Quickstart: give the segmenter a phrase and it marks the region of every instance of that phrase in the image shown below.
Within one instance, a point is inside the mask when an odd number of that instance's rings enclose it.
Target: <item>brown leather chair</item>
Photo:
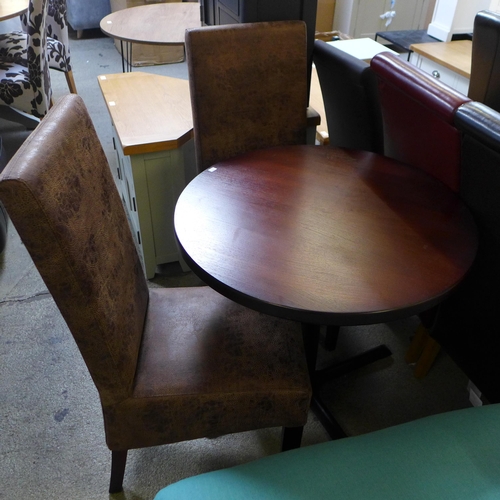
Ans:
[[[456,192],[459,188],[461,153],[461,135],[454,125],[455,111],[464,103],[471,100],[467,97],[407,62],[388,52],[376,55],[371,62],[371,67],[378,79],[379,97],[381,105],[384,134],[384,154],[395,159],[421,169],[443,182]],[[412,363],[416,362],[415,374],[418,378],[425,376],[439,351],[439,346],[427,333],[435,318],[435,310],[420,315],[422,323],[415,336],[406,357],[407,362]]]
[[[500,111],[500,13],[488,11],[481,11],[475,16],[474,23],[474,30],[472,44],[472,55],[470,81],[468,95],[471,99],[480,102],[497,111]]]
[[[189,72],[195,146],[198,168],[203,170],[218,162],[248,151],[274,146],[306,143],[308,92],[306,26],[303,21],[279,21],[207,27],[186,30],[186,56]]]
[[[59,101],[14,156],[0,177],[0,197],[66,322],[76,342],[98,390],[102,406],[107,445],[113,453],[110,492],[121,491],[128,450],[267,427],[285,426],[283,449],[300,446],[302,426],[306,423],[311,393],[299,324],[268,317],[235,304],[207,287],[181,288],[148,288],[123,206],[105,156],[82,100],[78,95],[68,95]]]

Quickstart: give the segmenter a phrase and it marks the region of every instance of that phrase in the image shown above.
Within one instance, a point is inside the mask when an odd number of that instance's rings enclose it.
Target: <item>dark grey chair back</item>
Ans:
[[[473,382],[491,402],[500,402],[500,362],[500,344],[499,325],[500,295],[499,291],[500,275],[500,114],[482,103],[470,102],[461,106],[456,113],[455,124],[463,134],[460,194],[472,212],[478,229],[478,250],[475,262],[468,275],[456,291],[441,305],[437,320],[431,334]]]
[[[500,14],[489,11],[481,11],[476,16],[474,22],[474,32],[472,44],[472,59],[470,81],[468,95],[471,99],[485,104],[495,110],[500,111]]]
[[[313,53],[313,60],[316,67],[324,102],[330,145],[383,153],[383,140],[382,121],[379,102],[376,78],[368,64],[320,40],[316,40]]]

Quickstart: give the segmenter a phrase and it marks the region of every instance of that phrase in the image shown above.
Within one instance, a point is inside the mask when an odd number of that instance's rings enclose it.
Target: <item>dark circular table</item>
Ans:
[[[175,231],[187,263],[210,286],[234,300],[267,313],[308,323],[350,325],[384,322],[415,314],[436,305],[463,279],[475,256],[477,241],[475,226],[471,215],[458,196],[441,183],[421,171],[372,153],[316,146],[292,146],[249,153],[232,160],[221,163],[197,176],[180,195],[175,212]]]
[[[355,325],[380,323],[411,316],[437,305],[460,283],[474,260],[477,246],[476,227],[469,211],[456,193],[422,171],[373,153],[320,146],[290,146],[252,152],[220,163],[198,175],[182,192],[175,209],[174,224],[182,255],[192,270],[210,286],[230,299],[261,312],[302,322],[310,372],[314,374],[320,325]]]

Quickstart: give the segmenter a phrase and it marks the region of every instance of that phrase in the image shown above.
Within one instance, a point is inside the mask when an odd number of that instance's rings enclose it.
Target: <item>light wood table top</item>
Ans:
[[[185,80],[141,72],[102,75],[98,76],[98,81],[109,112],[119,137],[124,154],[129,155],[176,149],[193,137],[189,82]]]
[[[28,0],[0,0],[0,21],[6,20],[20,15],[27,10],[29,4]]]
[[[416,44],[411,45],[411,49],[416,53],[421,55],[467,78],[470,78],[472,53],[472,41],[468,40],[458,40],[460,41],[428,43]]]
[[[175,228],[184,258],[193,271],[210,286],[229,298],[261,312],[310,324],[329,325],[353,325],[379,323],[413,315],[436,305],[463,279],[474,259],[477,245],[476,229],[471,214],[458,195],[422,171],[373,153],[320,146],[291,146],[253,152],[219,163],[198,175],[185,189],[179,198],[174,215]]]
[[[185,29],[201,26],[200,9],[199,3],[189,2],[174,2],[144,5],[120,10],[112,13],[102,19],[100,23],[100,28],[106,35],[123,41],[148,44],[171,45],[184,44]]]

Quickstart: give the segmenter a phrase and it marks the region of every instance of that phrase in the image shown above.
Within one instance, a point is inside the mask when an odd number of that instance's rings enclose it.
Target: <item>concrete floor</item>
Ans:
[[[9,227],[7,246],[0,259],[0,500],[62,499],[85,500],[110,498],[107,492],[110,469],[110,454],[105,444],[98,395],[72,338],[52,299],[13,227]],[[413,378],[412,368],[404,363],[404,353],[418,322],[416,317],[395,323],[342,330],[337,351],[322,354],[323,361],[348,355],[384,341],[393,351],[393,356],[326,385],[323,391],[348,434],[360,434],[435,413],[470,406],[466,389],[467,379],[448,357],[442,352],[425,380]],[[125,491],[111,498],[134,500],[151,499],[160,488],[183,477],[244,462],[279,451],[280,428],[213,438],[130,452],[124,484]],[[116,161],[111,139],[110,120],[97,83],[97,75],[121,71],[121,60],[111,40],[91,32],[81,39],[72,38],[71,45],[76,85],[88,108],[111,165]],[[192,273],[184,273],[176,263],[162,267],[150,286],[190,286],[200,283]],[[8,153],[12,155],[29,133],[11,122],[0,121],[0,133]],[[325,441],[328,437],[312,414],[305,430],[303,446]],[[185,63],[143,69],[160,74],[188,78]],[[67,92],[64,75],[52,73],[55,100]]]

